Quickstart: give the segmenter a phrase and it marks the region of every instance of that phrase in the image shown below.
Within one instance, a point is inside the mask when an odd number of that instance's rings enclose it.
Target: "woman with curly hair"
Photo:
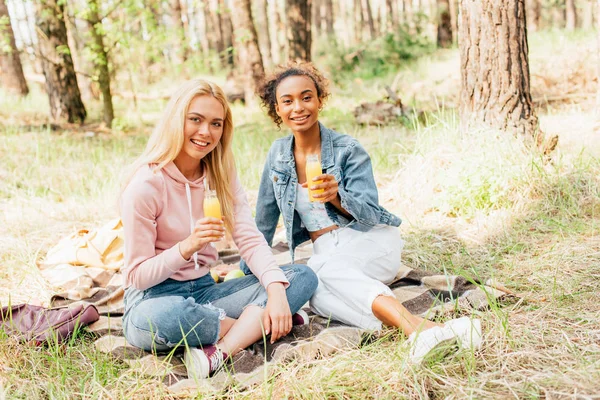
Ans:
[[[464,318],[453,320],[441,325],[412,314],[397,300],[387,285],[394,279],[401,265],[401,252],[403,244],[398,227],[402,221],[379,204],[378,193],[369,155],[355,138],[333,131],[319,122],[319,115],[329,95],[328,82],[311,63],[292,63],[281,67],[265,80],[258,93],[270,116],[279,128],[283,123],[292,133],[275,141],[270,148],[261,179],[256,212],[257,226],[271,246],[279,216],[283,216],[287,239],[293,259],[295,247],[310,239],[313,243],[313,255],[307,264],[319,277],[319,286],[310,301],[310,307],[315,313],[355,326],[372,330],[380,330],[383,324],[401,329],[413,344],[411,354],[412,360],[419,361],[439,343],[454,339],[463,345],[480,345],[480,321]],[[315,154],[320,162],[322,173],[308,182],[306,170],[307,159]]]

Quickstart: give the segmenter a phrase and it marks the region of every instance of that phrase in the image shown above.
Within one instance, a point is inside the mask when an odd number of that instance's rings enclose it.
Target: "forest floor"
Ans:
[[[456,108],[460,89],[460,65],[457,49],[438,51],[400,68],[397,73],[365,80],[349,79],[332,87],[333,94],[321,119],[328,126],[358,137],[372,156],[383,205],[403,218],[402,230],[406,243],[403,263],[415,268],[494,278],[519,295],[519,300],[503,305],[491,304],[488,311],[475,313],[483,321],[484,345],[480,352],[460,352],[418,367],[407,365],[403,336],[393,329],[376,343],[306,363],[295,362],[271,369],[262,384],[248,388],[230,387],[224,392],[199,393],[206,398],[558,398],[600,398],[600,200],[600,120],[596,111],[596,44],[593,33],[569,35],[556,32],[534,35],[530,40],[532,94],[544,133],[559,136],[558,146],[549,160],[524,148],[519,141],[503,133],[484,129],[464,131],[458,127]],[[78,229],[96,227],[117,215],[115,204],[122,169],[141,151],[163,100],[141,102],[134,108],[130,101],[116,98],[118,121],[112,133],[98,127],[99,113],[92,108],[90,125],[47,127],[47,98],[35,87],[31,96],[23,101],[2,96],[0,108],[0,303],[47,303],[52,292],[35,265],[58,240]],[[66,346],[30,347],[0,333],[0,398],[168,398],[172,396],[158,380],[132,373],[124,364],[94,350],[92,335],[81,333]],[[260,109],[247,110],[237,103],[233,108],[236,127],[235,152],[242,179],[254,204],[262,160],[271,141],[280,135]],[[363,101],[374,101],[385,96],[384,86],[393,83],[403,102],[426,112],[421,120],[406,120],[380,127],[356,125],[351,111]]]

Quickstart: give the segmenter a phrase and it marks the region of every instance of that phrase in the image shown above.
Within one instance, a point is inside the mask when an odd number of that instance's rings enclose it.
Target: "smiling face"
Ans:
[[[176,160],[188,164],[196,164],[217,146],[222,136],[225,117],[225,113],[223,105],[214,97],[207,95],[202,95],[196,97],[191,101],[185,116],[184,131],[184,141],[183,146]]]
[[[312,79],[306,76],[298,75],[300,76],[290,76],[282,80],[278,85],[276,91],[276,96],[277,100],[276,109],[277,115],[282,118],[283,123],[287,126],[294,132],[303,132],[313,128],[318,121],[319,109],[322,103],[318,97],[317,89]]]

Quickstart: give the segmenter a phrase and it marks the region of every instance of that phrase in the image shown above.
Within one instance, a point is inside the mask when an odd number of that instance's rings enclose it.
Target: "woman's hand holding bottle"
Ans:
[[[217,242],[223,239],[225,235],[225,227],[222,220],[212,217],[204,217],[196,222],[193,232],[187,238],[180,242],[179,247],[180,252],[184,259],[190,259],[193,255],[207,244],[213,242]]]

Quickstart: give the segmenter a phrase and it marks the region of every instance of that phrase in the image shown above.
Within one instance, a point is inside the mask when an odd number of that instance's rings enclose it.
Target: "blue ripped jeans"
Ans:
[[[123,320],[124,334],[130,344],[148,351],[168,351],[173,348],[187,345],[191,347],[217,343],[220,333],[220,322],[225,316],[237,319],[247,305],[256,305],[264,308],[267,301],[267,293],[254,275],[250,275],[216,284],[210,274],[188,282],[169,279],[148,289],[141,291],[131,287],[125,291],[125,312]],[[290,265],[281,267],[290,283],[286,291],[291,313],[297,312],[310,298],[316,289],[318,281],[314,272],[304,265]]]

